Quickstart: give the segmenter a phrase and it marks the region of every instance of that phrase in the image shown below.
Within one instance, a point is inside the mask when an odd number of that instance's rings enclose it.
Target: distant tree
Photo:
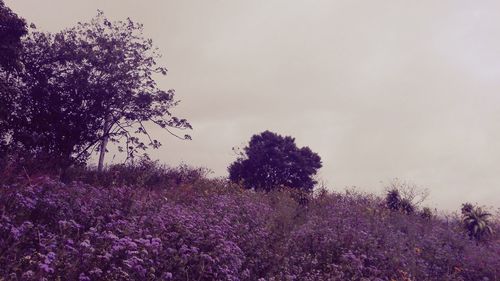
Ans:
[[[320,157],[307,147],[298,148],[295,143],[295,139],[288,136],[284,137],[270,131],[266,131],[260,134],[252,136],[249,143],[240,154],[237,160],[228,167],[229,179],[234,182],[241,182],[247,188],[251,188],[268,191],[279,186],[283,186],[300,189],[306,191],[311,191],[316,183],[313,177],[322,166]]]
[[[401,212],[402,212],[406,214],[413,214],[415,211],[415,207],[413,203],[410,200],[403,198],[400,203],[399,207]]]
[[[406,214],[414,214],[420,204],[425,201],[429,194],[428,189],[422,189],[415,185],[404,181],[395,178],[386,189],[385,201],[387,208],[394,211],[398,211],[402,212]]]
[[[473,211],[475,207],[474,206],[474,205],[468,202],[467,202],[463,204],[462,205],[461,212],[464,216],[469,213]]]
[[[391,210],[396,211],[400,210],[400,207],[402,199],[398,190],[396,189],[392,189],[388,191],[386,195],[386,204],[387,208]]]
[[[415,210],[415,206],[413,204],[410,200],[406,198],[402,198],[398,189],[392,189],[387,192],[386,197],[386,204],[387,208],[393,211],[399,211],[406,214],[413,214]]]
[[[462,204],[462,215],[464,227],[468,234],[470,238],[474,239],[477,241],[481,241],[489,235],[493,234],[493,230],[490,224],[489,217],[491,217],[491,214],[486,212],[480,208],[473,205],[469,203]]]
[[[127,157],[133,157],[135,153],[148,147],[158,148],[161,144],[150,135],[145,123],[155,124],[181,139],[190,139],[189,135],[177,136],[168,128],[191,129],[190,124],[184,119],[174,117],[170,111],[178,103],[174,98],[174,90],[163,91],[159,88],[154,78],[158,75],[166,75],[167,69],[156,64],[160,56],[152,44],[152,40],[143,38],[142,25],[130,20],[111,22],[100,11],[97,16],[87,23],[79,23],[75,27],[67,29],[55,34],[34,32],[23,42],[24,48],[21,57],[24,69],[19,78],[22,82],[23,90],[3,98],[12,103],[14,109],[7,119],[11,133],[11,143],[35,155],[49,158],[63,168],[67,167],[75,163],[85,162],[93,151],[101,150],[101,158],[103,158],[108,140],[125,143],[118,148],[127,152]]]
[[[427,207],[425,207],[420,211],[420,215],[423,219],[430,220],[434,217],[434,214],[431,208]]]

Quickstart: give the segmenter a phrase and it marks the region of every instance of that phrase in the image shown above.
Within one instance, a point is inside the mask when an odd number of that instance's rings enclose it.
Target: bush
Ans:
[[[429,220],[433,218],[434,216],[434,215],[431,209],[427,207],[425,207],[421,210],[420,215],[423,219]]]
[[[176,167],[171,167],[161,164],[157,161],[152,161],[148,159],[141,159],[134,163],[117,164],[109,166],[106,170],[99,173],[95,167],[75,167],[68,170],[67,173],[68,181],[81,181],[88,184],[107,187],[116,186],[132,186],[152,189],[173,187],[185,184],[191,185],[200,180],[205,178],[211,171],[205,168],[198,168],[183,164]]]
[[[412,202],[407,199],[402,199],[399,204],[399,210],[406,214],[413,214],[415,210],[415,208]]]
[[[388,209],[395,211],[399,211],[406,214],[414,214],[418,210],[418,206],[426,199],[428,195],[428,191],[425,189],[421,189],[414,185],[395,179],[391,183],[386,192],[385,203]]]
[[[55,178],[62,178],[63,171],[55,168],[58,164],[53,164],[54,160],[49,158],[44,158],[40,156],[36,158],[29,154],[30,153],[8,151],[0,157],[0,184],[9,184],[17,182],[22,179],[30,180],[28,178],[45,175]],[[83,167],[74,167],[80,169]]]
[[[387,192],[386,198],[386,202],[387,208],[391,210],[396,211],[400,210],[401,200],[402,200],[398,190],[396,189],[392,189]]]
[[[398,211],[402,212],[406,214],[413,214],[415,210],[415,206],[413,204],[410,200],[405,198],[401,198],[399,191],[400,190],[394,189],[387,191],[386,200],[386,204],[387,208],[393,211]]]

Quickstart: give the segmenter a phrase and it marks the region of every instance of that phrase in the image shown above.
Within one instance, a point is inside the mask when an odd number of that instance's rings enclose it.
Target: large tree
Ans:
[[[101,12],[88,23],[79,23],[75,27],[67,29],[55,34],[39,32],[32,32],[24,42],[21,58],[24,68],[20,77],[23,90],[7,97],[14,109],[8,118],[12,143],[35,155],[49,158],[62,169],[72,164],[86,161],[92,152],[101,149],[104,153],[107,141],[124,142],[119,148],[127,152],[127,157],[133,157],[137,151],[149,147],[156,148],[161,144],[149,134],[146,123],[153,123],[163,128],[168,132],[182,139],[189,139],[189,135],[177,136],[169,128],[186,129],[192,128],[187,121],[173,116],[170,111],[178,102],[174,98],[174,90],[161,90],[155,81],[156,75],[166,75],[167,69],[157,65],[159,54],[152,44],[152,40],[144,38],[141,25],[130,20],[111,22]]]
[[[3,0],[0,0],[0,68],[4,71],[10,71],[19,67],[18,59],[21,48],[21,38],[28,33],[25,21],[4,4]]]
[[[270,131],[266,131],[252,137],[247,147],[245,147],[236,161],[229,166],[229,177],[232,182],[240,182],[247,188],[269,191],[274,188],[281,186],[291,187],[307,191],[311,191],[316,183],[313,177],[322,166],[320,156],[313,152],[307,147],[298,148],[295,143],[295,139],[288,136],[284,137]]]
[[[7,146],[6,144],[8,140],[7,118],[12,109],[10,99],[7,99],[13,92],[18,91],[18,85],[15,77],[16,72],[20,70],[21,66],[19,60],[19,56],[21,52],[22,48],[21,38],[27,34],[26,22],[6,6],[2,0],[0,0],[0,154],[2,157],[6,150]]]

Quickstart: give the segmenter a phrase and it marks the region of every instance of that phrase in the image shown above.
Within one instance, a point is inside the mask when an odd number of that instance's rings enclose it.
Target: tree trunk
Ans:
[[[108,132],[109,134],[109,128],[111,120],[111,115],[108,115],[106,118],[104,125],[104,134],[103,138],[101,142],[99,159],[98,166],[98,172],[102,172],[104,167],[104,161],[106,150],[107,145],[109,137]]]

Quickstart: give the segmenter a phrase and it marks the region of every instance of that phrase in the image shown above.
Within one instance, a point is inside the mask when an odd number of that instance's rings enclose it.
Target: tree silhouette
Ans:
[[[156,83],[154,77],[158,75],[166,75],[167,69],[157,65],[159,54],[152,44],[152,40],[144,38],[142,34],[142,25],[135,23],[129,19],[125,21],[111,22],[101,12],[88,23],[83,23],[55,34],[34,32],[24,41],[24,48],[21,57],[24,69],[19,78],[24,86],[21,92],[4,97],[14,104],[12,113],[7,117],[11,133],[11,144],[19,146],[37,156],[41,155],[49,158],[63,168],[75,163],[86,161],[92,151],[101,149],[104,153],[107,140],[123,143],[118,149],[127,152],[127,157],[133,157],[135,153],[148,147],[158,148],[160,144],[147,130],[146,122],[154,123],[177,137],[169,128],[190,129],[190,125],[186,120],[172,116],[171,109],[179,103],[174,98],[174,90],[163,91]],[[177,136],[183,139],[190,139],[189,135]]]
[[[13,109],[13,105],[8,97],[14,92],[19,91],[19,85],[15,78],[15,72],[20,70],[21,66],[19,60],[19,56],[22,49],[21,38],[27,34],[26,22],[6,6],[2,0],[0,0],[0,156],[4,156],[7,149],[8,135],[8,126],[7,119],[10,113]]]
[[[232,182],[241,182],[247,188],[269,191],[274,188],[281,186],[291,187],[307,191],[311,191],[316,183],[313,177],[322,166],[320,157],[315,153],[311,151],[308,147],[298,148],[295,143],[295,139],[288,136],[284,137],[275,133],[267,131],[260,134],[252,136],[250,141],[236,161],[229,166],[229,177]]]
[[[0,0],[0,67],[5,71],[10,71],[19,67],[18,59],[21,48],[21,37],[27,34],[27,29],[25,21],[16,14],[4,4],[3,0]]]
[[[493,233],[493,229],[490,225],[489,217],[493,216],[480,208],[473,205],[469,203],[462,204],[462,214],[464,226],[470,238],[480,241]]]

